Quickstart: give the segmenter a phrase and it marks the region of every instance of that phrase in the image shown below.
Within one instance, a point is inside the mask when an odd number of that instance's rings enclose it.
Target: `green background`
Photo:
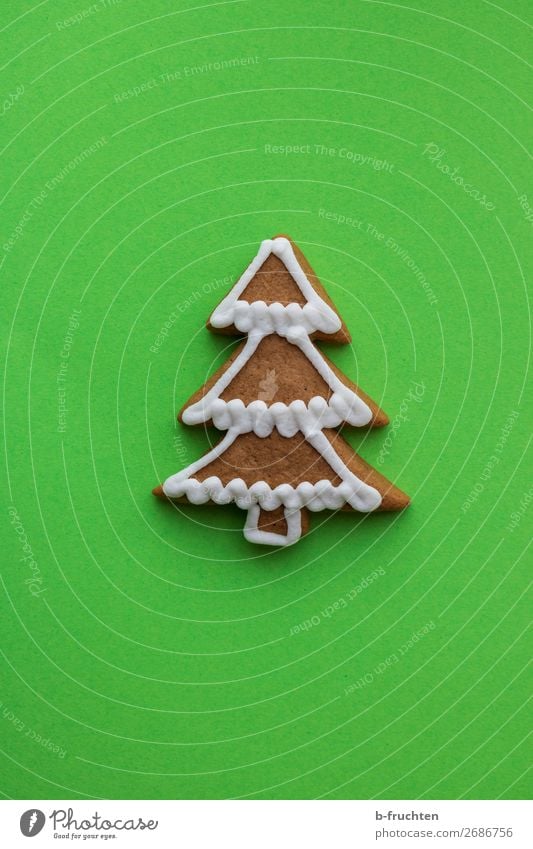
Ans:
[[[527,794],[527,527],[531,482],[524,459],[528,430],[525,394],[530,336],[527,293],[531,232],[523,194],[533,206],[533,188],[528,182],[528,2],[450,2],[224,2],[209,4],[9,0],[2,4],[1,216],[5,435],[3,612],[2,792],[13,798],[524,798]],[[173,509],[151,497],[150,488],[202,454],[216,434],[177,425],[175,412],[235,344],[203,329],[211,310],[255,254],[261,239],[288,232],[302,247],[352,331],[353,347],[323,349],[390,414],[390,429],[348,434],[353,447],[412,496],[412,506],[402,515],[313,514],[311,533],[289,551],[252,547],[242,537],[243,513],[235,507]],[[61,432],[58,389],[64,389],[67,407]]]

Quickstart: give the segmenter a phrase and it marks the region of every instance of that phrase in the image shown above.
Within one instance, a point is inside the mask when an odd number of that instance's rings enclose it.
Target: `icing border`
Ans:
[[[283,237],[278,237],[272,240],[263,240],[256,256],[229,293],[214,310],[209,321],[214,328],[223,328],[233,325],[242,332],[248,332],[254,327],[264,329],[270,328],[269,332],[279,332],[279,327],[287,325],[302,327],[310,333],[319,330],[325,333],[336,333],[343,325],[338,315],[317,293],[308,279],[299,263],[289,240]],[[250,303],[238,299],[265,261],[272,253],[280,259],[307,301],[303,307],[297,304],[283,305],[279,303],[267,304],[262,301]]]
[[[269,436],[274,428],[284,437],[293,437],[298,431],[304,434],[324,428],[334,428],[345,422],[352,424],[360,424],[357,410],[352,416],[352,407],[341,394],[334,394],[328,402],[323,397],[317,396],[313,397],[307,406],[302,400],[296,400],[288,404],[277,402],[269,406],[264,401],[256,400],[246,405],[239,398],[228,401],[218,398],[211,403],[208,417],[216,428],[222,431],[238,428],[241,434],[251,432],[262,438]]]

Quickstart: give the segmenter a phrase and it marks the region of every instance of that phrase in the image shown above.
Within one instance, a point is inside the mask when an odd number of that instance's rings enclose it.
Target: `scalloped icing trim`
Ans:
[[[266,481],[259,481],[249,486],[241,478],[236,478],[224,485],[218,476],[212,476],[202,481],[191,478],[170,484],[171,479],[167,480],[163,487],[165,494],[170,498],[186,497],[192,504],[199,505],[212,501],[220,505],[234,503],[240,508],[246,510],[256,504],[268,511],[276,509],[282,506],[294,510],[305,508],[317,512],[325,509],[338,510],[347,503],[359,512],[370,512],[378,507],[381,502],[381,497],[377,491],[360,481],[361,487],[376,493],[377,497],[366,497],[355,491],[350,483],[344,482],[336,486],[324,479],[314,484],[303,482],[294,487],[289,484],[281,484],[272,489]]]
[[[325,435],[320,431],[306,434],[305,438],[326,461],[332,469],[341,479],[341,484],[335,485],[326,479],[316,483],[302,482],[295,487],[287,483],[279,485],[272,489],[266,481],[258,481],[249,486],[240,478],[235,478],[224,485],[217,476],[212,476],[203,481],[195,479],[195,474],[225,452],[240,434],[240,429],[234,428],[229,430],[223,440],[208,453],[185,469],[165,481],[162,488],[168,498],[186,497],[192,504],[202,504],[212,500],[218,504],[236,503],[239,508],[248,510],[253,504],[259,504],[263,510],[274,510],[282,505],[287,509],[296,510],[306,507],[312,511],[327,509],[339,509],[346,504],[360,512],[369,512],[378,508],[383,500],[379,491],[361,480],[347,468]]]

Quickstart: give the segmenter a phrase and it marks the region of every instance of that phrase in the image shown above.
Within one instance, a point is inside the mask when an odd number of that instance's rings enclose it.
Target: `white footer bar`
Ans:
[[[7,847],[30,846],[35,848],[68,845],[131,847],[177,847],[201,849],[320,849],[381,847],[413,849],[444,847],[504,847],[508,849],[530,849],[533,845],[532,804],[524,801],[257,801],[65,801],[9,800],[0,802],[0,824],[1,844]]]

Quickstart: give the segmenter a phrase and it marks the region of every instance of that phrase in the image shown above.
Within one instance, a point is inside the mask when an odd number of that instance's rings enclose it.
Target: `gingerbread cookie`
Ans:
[[[210,317],[207,327],[213,331],[247,336],[227,362],[186,403],[178,417],[186,425],[212,425],[226,434],[208,453],[152,491],[165,499],[194,503],[235,504],[248,512],[243,533],[249,542],[283,546],[296,542],[308,528],[308,511],[347,509],[365,513],[380,510],[400,510],[410,503],[407,496],[357,455],[336,429],[343,425],[380,427],[389,423],[386,414],[321,352],[313,341],[322,339],[341,344],[351,341],[349,332],[301,251],[284,235],[263,242],[256,257]]]

